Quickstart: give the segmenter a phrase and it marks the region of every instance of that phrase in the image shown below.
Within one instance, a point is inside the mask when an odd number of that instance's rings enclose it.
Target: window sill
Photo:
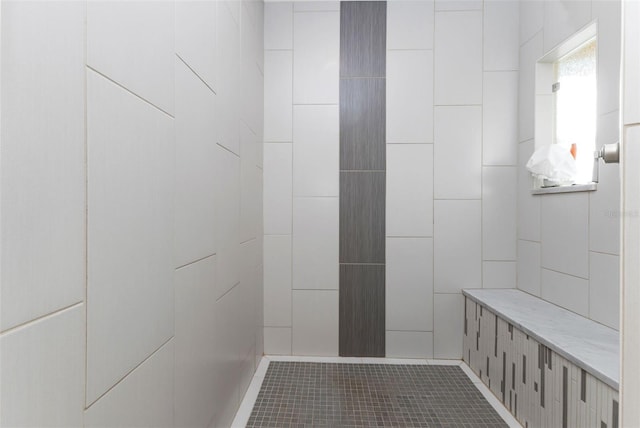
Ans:
[[[567,186],[547,187],[534,189],[530,192],[534,195],[550,194],[561,193],[586,192],[591,191],[597,191],[597,183],[593,182],[592,183],[582,184],[578,184]]]

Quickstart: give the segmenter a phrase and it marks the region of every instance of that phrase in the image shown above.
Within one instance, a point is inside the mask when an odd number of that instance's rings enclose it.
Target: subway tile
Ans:
[[[544,2],[536,0],[523,0],[520,2],[519,21],[519,40],[521,46],[530,39],[543,28],[544,20]]]
[[[434,58],[435,66],[434,93],[435,105],[482,104],[482,11],[476,12],[442,13],[436,13],[435,20],[435,49]],[[436,2],[436,10],[438,10],[438,2]],[[482,3],[478,2],[481,9]]]
[[[175,189],[175,201],[174,266],[178,267],[210,255],[216,252],[215,241],[215,191],[216,170],[212,167],[216,162],[216,133],[215,108],[215,95],[182,61],[176,60],[176,107],[175,129],[176,135],[175,162],[176,166]]]
[[[0,202],[2,206],[0,280],[0,332],[83,300],[85,276],[85,141],[84,103],[85,95],[84,36],[86,4],[79,2],[8,2],[2,4],[2,36],[5,46],[2,50],[2,133]]]
[[[481,205],[481,201],[443,200],[436,200],[434,204],[434,288],[436,293],[451,293],[458,292],[464,288],[481,288],[482,282]]]
[[[299,105],[294,107],[293,166],[293,188],[294,196],[338,196],[339,184],[339,111],[336,105]]]
[[[216,25],[211,25],[217,21],[217,6],[215,1],[196,1],[189,0],[176,2],[175,7],[175,53],[186,62],[209,87],[216,90],[216,72],[217,68],[216,59]]]
[[[173,366],[174,362],[174,344],[173,339],[163,346],[133,371],[116,386],[85,411],[84,420],[84,426],[89,427],[139,426],[168,427],[173,426],[174,410],[173,396],[174,386]]]
[[[552,195],[541,200],[541,235],[542,249],[541,258],[543,267],[583,278],[588,278],[589,272],[588,240],[589,232],[589,196],[587,192]]]
[[[387,145],[387,183],[386,216],[387,220],[386,229],[387,236],[433,236],[433,145],[429,144],[403,145]]]
[[[580,278],[562,273],[543,268],[541,274],[541,298],[586,317],[589,315],[589,280]]]
[[[519,36],[520,2],[510,1],[488,1],[484,3],[483,26],[484,30],[483,45],[483,52],[484,56],[483,63],[484,70],[517,70],[519,58]]]
[[[482,214],[482,232],[483,260],[516,260],[517,209],[517,167],[483,167],[482,185],[483,189]]]
[[[440,11],[454,11],[477,10],[482,10],[482,0],[435,0],[435,10],[439,12]]]
[[[323,197],[321,198],[294,198],[293,211],[293,289],[338,289],[339,226],[339,205],[337,197]]]
[[[534,142],[532,140],[518,145],[518,162],[518,188],[517,201],[518,223],[518,238],[533,241],[540,241],[540,234],[541,210],[540,205],[541,197],[536,195],[531,195],[532,185],[532,179],[531,175],[525,166],[529,158],[534,153]]]
[[[291,327],[291,322],[292,257],[291,245],[291,235],[265,235],[264,241],[264,325],[270,327]]]
[[[541,31],[522,46],[520,50],[519,65],[519,69],[518,122],[519,142],[523,142],[534,138],[534,131],[535,83],[535,77],[536,62],[543,54],[543,36]]]
[[[82,426],[83,420],[85,375],[84,364],[85,336],[84,319],[84,309],[81,304],[3,334],[0,338],[0,372],[2,373],[0,413],[0,424],[7,427]]]
[[[385,259],[385,172],[340,172],[340,263],[384,263]]]
[[[516,288],[517,284],[516,280],[517,276],[517,261],[483,261],[483,288]]]
[[[340,79],[340,170],[385,170],[385,79]]]
[[[340,16],[341,21],[340,38],[340,77],[385,77],[386,31],[386,2],[342,2]]]
[[[541,244],[537,242],[518,240],[517,280],[517,285],[518,289],[539,297],[541,293]]]
[[[174,108],[174,5],[169,2],[87,2],[86,7],[86,32],[87,42],[86,51],[87,65],[113,80],[166,112],[173,114]],[[144,32],[140,27],[140,22],[144,22]]]
[[[281,328],[283,327],[264,327],[264,351],[265,355],[291,355],[291,344],[292,338],[291,327]]]
[[[434,344],[433,353],[435,359],[462,359],[463,326],[463,306],[464,300],[461,294],[436,294],[434,296],[434,334],[433,338]]]
[[[215,300],[216,257],[212,256],[176,270],[175,275],[175,335],[174,339],[175,365],[175,426],[206,426],[213,419],[213,409],[211,405],[215,399],[215,352],[216,344],[214,335],[215,327]]]
[[[592,5],[592,19],[597,19],[598,24],[597,47],[597,62],[598,66],[597,75],[597,101],[598,105],[597,109],[599,116],[619,109],[620,99],[620,75],[621,53],[621,2],[602,0],[593,0]]]
[[[405,51],[387,51],[387,109],[386,113],[387,135],[387,143],[433,143],[433,51],[421,51],[407,50]]]
[[[592,2],[588,0],[557,0],[544,3],[544,51],[547,52],[552,49],[586,25],[591,19],[591,8]]]
[[[385,265],[348,265],[340,264],[339,318],[339,351],[341,356],[352,357],[366,356],[371,357],[381,357],[385,355]]]
[[[264,187],[263,191],[264,195],[264,234],[291,234],[292,226],[292,143],[266,143],[264,146]]]
[[[485,72],[483,80],[484,93],[491,96],[485,96],[483,100],[483,165],[516,165],[518,153],[518,115],[518,71],[509,72]]]
[[[293,100],[294,104],[338,104],[339,94],[340,12],[323,12],[321,13],[294,13],[294,27]]]
[[[172,189],[174,185],[174,120],[91,70],[87,75],[88,133],[87,139],[88,187],[88,259],[87,300],[91,302],[87,308],[87,404],[93,402],[173,335],[173,228],[174,222]]]
[[[447,106],[449,107],[435,107],[434,158],[434,197],[438,199],[480,199],[482,191],[481,185],[482,169],[482,106]]]
[[[338,356],[338,290],[293,290],[293,321],[292,344],[292,354],[297,355],[326,356]]]
[[[433,331],[433,238],[387,238],[386,279],[386,330]]]
[[[401,0],[387,2],[387,49],[433,49],[434,16],[434,4],[433,0],[422,1]]]
[[[270,2],[264,4],[264,50],[272,49],[289,50],[293,49],[293,2]]]
[[[216,44],[217,82],[216,92],[218,123],[218,143],[234,153],[239,155],[239,132],[240,110],[242,98],[240,95],[244,84],[241,80],[241,41],[239,24],[232,14],[229,8],[219,4],[217,11],[217,40],[220,42]]]
[[[409,331],[386,331],[386,357],[391,358],[433,358],[433,332]]]
[[[620,300],[620,260],[619,256],[590,252],[590,271],[589,294],[589,318],[615,329],[619,330]]]
[[[309,12],[332,11],[340,11],[340,2],[338,1],[326,0],[328,1],[319,0],[321,1],[309,0],[303,0],[301,1],[294,1],[294,12]]]
[[[293,57],[291,51],[265,51],[264,90],[264,141],[285,142],[292,141],[292,105]]]

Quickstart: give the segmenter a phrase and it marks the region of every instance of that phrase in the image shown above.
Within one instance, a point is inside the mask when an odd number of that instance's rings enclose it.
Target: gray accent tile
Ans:
[[[385,263],[385,172],[340,172],[340,263]]]
[[[340,30],[341,40],[340,77],[386,77],[386,2],[370,1],[351,1],[349,2],[341,2],[341,26]]]
[[[381,265],[340,265],[339,326],[339,347],[341,356],[360,356],[383,357],[385,353],[385,267]]]
[[[385,79],[341,79],[340,84],[340,170],[385,170],[386,164],[385,129],[386,124],[385,107],[386,99],[385,86]]]

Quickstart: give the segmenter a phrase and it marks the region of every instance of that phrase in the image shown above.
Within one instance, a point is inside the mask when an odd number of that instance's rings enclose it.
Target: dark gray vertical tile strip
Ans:
[[[614,400],[613,399],[612,408],[612,428],[618,428],[619,424],[619,406],[618,401]]]
[[[339,352],[341,356],[373,356],[380,357],[385,355],[385,234],[386,105],[386,2],[366,2],[350,1],[341,3],[340,46],[340,161],[340,269]]]
[[[567,428],[568,422],[568,371],[567,367],[563,366],[562,395],[562,428]]]
[[[587,378],[587,374],[585,370],[581,368],[581,401],[586,402],[586,398]]]
[[[523,355],[522,373],[522,383],[525,384],[526,384],[526,355]]]

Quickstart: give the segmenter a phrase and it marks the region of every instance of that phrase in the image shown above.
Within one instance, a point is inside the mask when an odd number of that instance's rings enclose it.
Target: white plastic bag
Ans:
[[[536,150],[529,159],[526,166],[529,171],[536,176],[556,183],[573,183],[577,173],[576,161],[570,153],[569,149],[558,144],[550,144]]]

